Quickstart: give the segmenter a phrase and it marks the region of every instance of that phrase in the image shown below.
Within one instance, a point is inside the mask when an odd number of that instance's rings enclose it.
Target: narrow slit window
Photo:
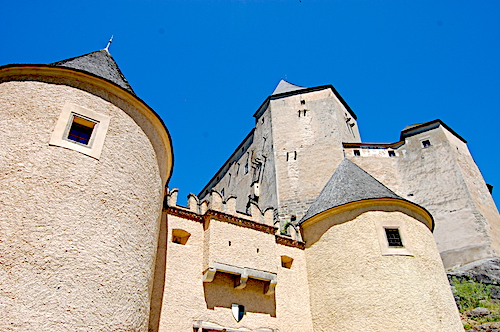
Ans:
[[[90,145],[91,141],[92,135],[97,124],[98,123],[92,120],[76,114],[72,114],[72,120],[71,125],[69,129],[67,139],[71,140],[78,143],[86,145]]]
[[[403,245],[400,234],[398,228],[385,228],[385,231],[389,247],[403,247]]]

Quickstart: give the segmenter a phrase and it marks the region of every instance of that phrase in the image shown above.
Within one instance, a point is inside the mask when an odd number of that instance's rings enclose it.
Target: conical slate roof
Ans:
[[[388,198],[403,199],[378,181],[373,177],[348,159],[344,159],[339,166],[316,199],[310,207],[304,216],[299,222],[299,224],[316,215],[329,209],[349,203],[362,200],[382,198]]]
[[[303,87],[292,84],[282,79],[277,86],[273,92],[272,95],[275,95],[283,93],[295,91],[303,89],[308,89],[305,87]]]
[[[110,81],[130,92],[134,94],[134,92],[124,76],[113,58],[107,50],[102,50],[90,53],[84,55],[53,63],[50,65],[81,70]]]

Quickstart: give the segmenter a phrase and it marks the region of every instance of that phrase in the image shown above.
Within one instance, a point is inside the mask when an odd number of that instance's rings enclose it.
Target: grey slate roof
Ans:
[[[303,89],[308,89],[305,87],[303,87],[292,84],[282,79],[277,86],[273,92],[272,95],[275,95],[288,92],[295,91]]]
[[[135,94],[129,83],[127,81],[113,58],[107,50],[101,50],[80,56],[64,60],[50,64],[51,65],[61,67],[65,67],[73,69],[81,70],[110,81],[130,92]]]
[[[349,203],[363,200],[381,198],[394,198],[404,200],[378,181],[373,177],[348,159],[344,159],[339,166],[316,199],[312,204],[304,216],[299,222],[299,224],[316,215],[329,209]]]

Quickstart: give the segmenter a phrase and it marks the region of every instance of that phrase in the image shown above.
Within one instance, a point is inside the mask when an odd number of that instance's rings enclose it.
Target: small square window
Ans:
[[[177,244],[186,245],[187,242],[191,234],[181,229],[173,229],[172,232],[172,242]]]
[[[305,100],[302,100],[300,101],[303,106],[305,104]]]
[[[395,151],[390,150],[391,151],[388,151],[389,158],[390,157],[395,157],[396,156]]]
[[[360,156],[360,150],[353,150],[354,156]]]
[[[103,148],[104,142],[110,121],[110,117],[104,114],[91,110],[82,107],[71,103],[65,103],[56,123],[48,145],[62,147],[79,152],[97,159],[99,159]]]
[[[292,258],[288,256],[283,255],[282,257],[281,255],[281,266],[284,268],[291,269],[293,261],[293,258]]]
[[[431,146],[431,144],[429,140],[423,140],[422,143],[423,148],[426,148]]]
[[[389,247],[403,247],[403,245],[400,234],[398,228],[385,228],[385,231]]]
[[[67,139],[86,145],[90,145],[90,141],[97,122],[79,115],[73,113],[70,127],[68,131]]]

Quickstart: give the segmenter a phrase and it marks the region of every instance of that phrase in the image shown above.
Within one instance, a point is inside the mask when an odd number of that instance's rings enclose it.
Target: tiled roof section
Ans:
[[[76,57],[49,64],[54,66],[65,67],[73,69],[81,70],[110,81],[130,92],[135,94],[129,83],[127,81],[113,58],[107,50],[101,50]]]
[[[308,89],[305,87],[303,87],[292,84],[282,79],[277,86],[273,92],[272,95],[275,95],[283,93],[295,91],[303,89]]]
[[[344,159],[339,166],[316,199],[310,207],[304,216],[299,222],[299,224],[316,215],[329,209],[349,203],[363,200],[381,198],[390,198],[403,199],[397,195],[366,172],[348,159]]]

